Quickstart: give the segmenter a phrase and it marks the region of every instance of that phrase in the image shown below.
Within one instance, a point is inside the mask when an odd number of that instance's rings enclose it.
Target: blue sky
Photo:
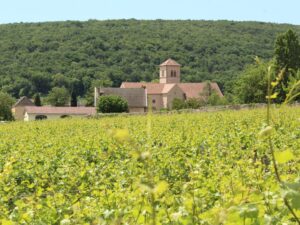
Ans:
[[[222,19],[226,20],[247,21],[259,21],[281,23],[290,23],[300,25],[300,0],[0,0],[0,23],[29,22],[59,21],[70,20],[80,20],[97,19],[101,20],[110,19],[127,19],[131,18],[142,19],[181,19],[218,20]]]

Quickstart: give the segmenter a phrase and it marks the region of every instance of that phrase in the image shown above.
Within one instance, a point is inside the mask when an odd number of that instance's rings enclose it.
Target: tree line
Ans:
[[[290,28],[300,32],[300,26],[273,24],[269,23],[220,21],[171,21],[157,20],[153,21],[125,20],[99,21],[91,20],[86,22],[71,21],[61,22],[15,24],[0,25],[0,89],[16,98],[25,95],[31,97],[38,92],[44,97],[55,87],[65,87],[69,92],[88,99],[92,87],[97,85],[118,87],[122,81],[152,81],[158,78],[158,65],[166,59],[170,57],[182,64],[182,82],[199,82],[208,80],[218,82],[223,92],[231,91],[230,81],[237,77],[247,64],[251,64],[254,56],[267,60],[272,58],[275,37]]]
[[[122,81],[139,81],[156,82],[158,77],[158,65],[164,60],[170,56],[182,64],[182,82],[197,82],[212,81],[218,83],[227,99],[220,103],[229,102],[240,103],[261,102],[265,101],[266,80],[265,76],[267,67],[272,63],[274,72],[286,67],[285,74],[278,101],[282,101],[285,91],[290,81],[290,77],[294,77],[297,81],[297,71],[299,67],[298,36],[299,26],[252,22],[210,21],[145,21],[131,20],[97,21],[92,20],[85,22],[77,22],[71,21],[50,23],[16,24],[0,25],[0,91],[8,94],[14,98],[18,98],[25,95],[33,98],[37,96],[45,103],[57,106],[68,104],[76,106],[78,97],[87,105],[93,105],[93,86],[119,86]],[[198,106],[198,102],[190,102],[183,107]],[[259,64],[253,63],[255,55],[261,59]],[[284,34],[289,27],[293,29]],[[220,102],[217,98],[214,102]]]

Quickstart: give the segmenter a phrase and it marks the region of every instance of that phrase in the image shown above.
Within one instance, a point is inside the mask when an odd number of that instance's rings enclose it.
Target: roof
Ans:
[[[130,87],[125,89],[123,88],[100,88],[100,94],[107,95],[115,95],[120,96],[127,100],[129,108],[130,107],[147,107],[147,96],[145,88],[142,88],[142,86],[137,86],[139,87]]]
[[[24,96],[20,98],[13,106],[13,107],[24,106],[34,106],[34,104],[28,97]]]
[[[171,84],[155,83],[137,82],[124,82],[121,84],[121,88],[127,88],[125,89],[132,88],[142,88],[142,87],[146,88],[147,92],[147,94],[160,94],[167,93],[177,84]]]
[[[161,64],[159,65],[162,66],[182,66],[179,64],[174,60],[170,58]]]
[[[135,88],[146,87],[148,95],[149,94],[161,94],[168,93],[174,86],[178,85],[179,88],[185,93],[187,98],[196,98],[200,97],[200,93],[202,93],[206,85],[206,82],[198,83],[183,83],[171,84],[155,83],[151,83],[127,82],[123,82],[121,86],[121,88]],[[223,95],[219,88],[218,84],[216,83],[210,83],[212,89],[216,91],[219,96],[223,97]]]
[[[96,108],[92,107],[60,107],[44,106],[40,107],[36,106],[26,106],[25,108],[25,112],[27,112],[29,114],[50,114],[69,115],[92,115],[96,114]]]
[[[183,91],[186,95],[187,98],[198,98],[203,91],[207,84],[206,82],[201,82],[203,83],[178,83],[178,85]],[[217,83],[210,83],[212,90],[215,90],[220,97],[223,97],[223,95]]]

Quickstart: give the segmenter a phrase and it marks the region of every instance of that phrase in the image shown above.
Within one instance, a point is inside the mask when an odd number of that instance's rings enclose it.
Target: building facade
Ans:
[[[28,97],[24,96],[23,96],[13,105],[12,109],[12,113],[16,121],[17,120],[24,120],[25,108],[27,106],[34,106],[34,104]]]
[[[136,88],[145,88],[147,91],[147,95],[148,105],[152,104],[151,105],[154,110],[159,110],[165,108],[172,109],[172,103],[175,98],[183,100],[194,98],[206,100],[204,93],[208,85],[210,90],[216,92],[220,97],[224,97],[217,83],[212,82],[208,84],[207,82],[197,83],[181,83],[181,70],[180,72],[181,65],[171,59],[169,59],[160,65],[159,79],[159,83],[132,82],[123,82],[120,87],[125,89]]]
[[[73,118],[84,117],[96,115],[96,109],[93,107],[62,107],[44,106],[38,107],[40,106],[26,106],[24,109],[24,114],[23,119],[24,121],[45,120],[45,119],[50,120],[68,118],[72,117]]]
[[[22,121],[27,121],[40,120],[49,119],[49,120],[53,119],[57,119],[69,117],[82,117],[91,116],[96,114],[96,109],[93,107],[64,107],[42,106],[35,106],[33,102],[27,97],[23,96],[13,105],[12,110],[15,120]]]

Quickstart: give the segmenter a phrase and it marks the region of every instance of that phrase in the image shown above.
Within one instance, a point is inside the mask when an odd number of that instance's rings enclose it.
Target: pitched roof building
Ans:
[[[28,97],[24,96],[20,98],[13,106],[13,107],[28,106],[34,106],[34,104]]]
[[[124,89],[122,88],[97,88],[96,86],[95,91],[95,98],[94,103],[96,108],[97,101],[98,97],[104,95],[116,95],[121,97],[127,100],[130,113],[131,112],[145,112],[147,108],[147,92],[145,88],[141,87]]]
[[[38,106],[25,106],[25,112],[29,114],[37,114],[58,115],[56,114],[63,115],[93,115],[96,113],[96,109],[93,107],[64,107],[44,106],[40,107]]]
[[[201,98],[206,101],[207,96],[205,96],[205,89],[209,85],[210,91],[215,91],[220,97],[224,97],[217,83],[209,83],[205,82],[199,83],[180,83],[181,70],[180,72],[181,65],[172,59],[168,59],[160,65],[160,76],[159,83],[132,82],[123,82],[120,87],[125,89],[138,88],[145,88],[147,92],[148,104],[151,104],[154,109],[168,108],[172,108],[172,103],[175,98],[185,100],[191,98]]]
[[[28,121],[46,119],[55,119],[69,117],[78,117],[94,115],[96,114],[96,109],[93,107],[64,107],[42,106],[35,106],[33,102],[27,97],[23,96],[25,97],[22,97],[13,105],[12,110],[15,119],[18,120]]]
[[[24,96],[20,98],[12,107],[12,111],[13,115],[16,120],[22,120],[24,119],[24,115],[25,111],[24,113],[25,106],[34,106],[34,104],[28,97]]]
[[[45,119],[56,119],[68,117],[78,117],[95,115],[96,111],[95,107],[62,107],[44,106],[40,107],[36,106],[25,106],[24,111],[24,121],[40,120]]]

